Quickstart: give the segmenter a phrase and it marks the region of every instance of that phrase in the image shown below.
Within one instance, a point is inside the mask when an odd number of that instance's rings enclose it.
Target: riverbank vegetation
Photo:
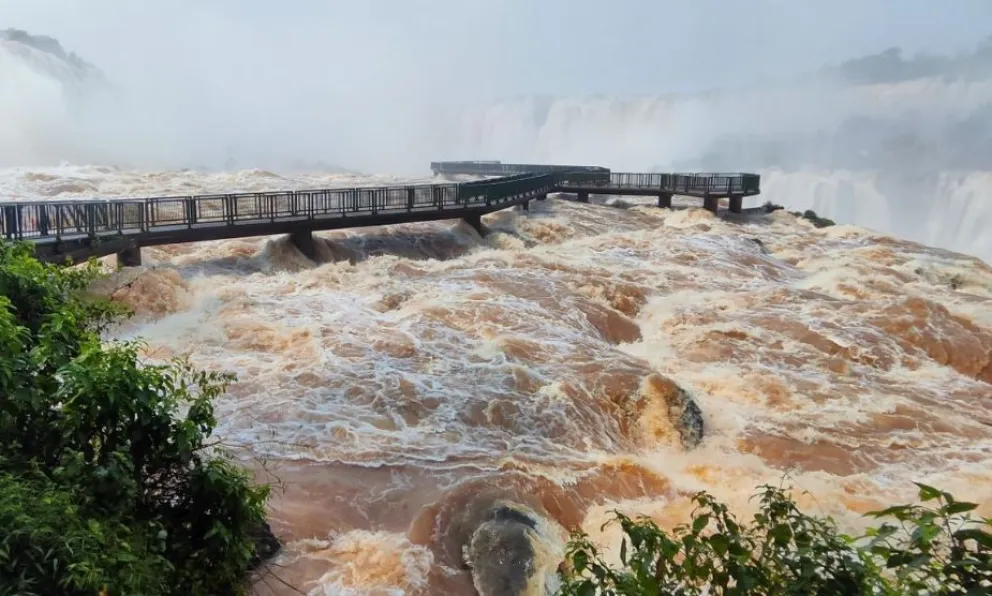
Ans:
[[[263,526],[268,487],[255,485],[247,473],[222,454],[211,436],[216,424],[211,402],[233,378],[223,374],[200,371],[181,360],[155,366],[141,363],[139,342],[101,342],[101,332],[128,314],[118,305],[86,295],[86,289],[99,274],[97,267],[61,268],[37,262],[30,245],[0,242],[0,594],[234,594],[246,591],[249,568],[257,558],[255,540]]]
[[[569,544],[562,596],[723,595],[846,595],[850,594],[978,596],[992,593],[992,519],[972,518],[976,504],[956,501],[951,494],[920,484],[919,493],[920,504],[896,506],[867,515],[884,521],[858,538],[841,534],[829,518],[811,516],[801,512],[786,490],[766,485],[757,492],[758,512],[749,520],[738,520],[724,505],[705,493],[695,494],[692,520],[669,531],[662,530],[649,519],[632,519],[617,512],[611,522],[619,524],[623,532],[618,565],[609,564],[585,534],[575,534]]]

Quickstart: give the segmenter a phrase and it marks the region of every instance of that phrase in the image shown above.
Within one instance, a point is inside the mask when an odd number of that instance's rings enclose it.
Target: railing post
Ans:
[[[49,231],[50,223],[47,210],[48,205],[47,203],[39,206],[39,232],[41,236],[49,236]]]
[[[407,211],[413,211],[415,202],[415,188],[410,185],[407,189]]]
[[[5,206],[3,212],[4,214],[5,234],[8,239],[14,239],[18,237],[17,212],[17,206]]]
[[[187,227],[190,228],[193,226],[196,221],[195,205],[193,201],[192,196],[184,199],[185,210],[186,214],[186,219]]]
[[[233,225],[233,203],[231,195],[225,195],[223,199],[223,206],[225,223],[229,226]]]
[[[96,236],[95,223],[95,204],[90,203],[86,205],[86,219],[87,235],[91,237],[91,238]]]

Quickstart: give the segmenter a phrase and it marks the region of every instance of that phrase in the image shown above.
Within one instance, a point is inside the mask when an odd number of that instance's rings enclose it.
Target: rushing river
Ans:
[[[501,506],[524,515],[536,572],[530,579],[531,594],[552,587],[568,531],[582,527],[605,547],[616,547],[616,531],[599,529],[613,508],[650,516],[666,527],[686,520],[693,492],[706,489],[746,515],[753,487],[789,476],[807,510],[832,515],[848,530],[862,526],[864,511],[913,498],[913,480],[937,485],[992,512],[992,271],[978,259],[847,225],[819,229],[784,212],[718,219],[691,200],[674,210],[604,199],[585,205],[552,197],[527,213],[509,210],[486,216],[487,237],[456,221],[318,233],[321,263],[308,262],[283,236],[144,248],[145,268],[122,274],[112,295],[139,313],[117,336],[145,338],[150,361],[188,354],[200,367],[237,372],[238,380],[218,402],[219,436],[265,480],[278,483],[271,502],[272,527],[286,545],[275,572],[283,581],[311,594],[473,594],[472,579],[463,562],[478,528]],[[391,183],[398,180],[355,176],[284,176],[258,170],[209,174],[190,171],[136,172],[112,167],[4,169],[0,184],[17,199],[121,196]],[[684,418],[690,401],[701,411],[702,433]],[[259,590],[291,593],[271,576]]]

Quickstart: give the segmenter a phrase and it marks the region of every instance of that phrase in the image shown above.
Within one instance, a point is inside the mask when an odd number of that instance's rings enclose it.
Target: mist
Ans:
[[[301,161],[398,174],[420,173],[431,156],[482,152],[505,160],[526,152],[523,147],[478,147],[451,126],[462,126],[473,112],[510,97],[648,96],[741,88],[744,102],[730,97],[731,112],[689,102],[672,112],[677,127],[661,143],[632,145],[643,157],[609,154],[623,132],[604,128],[577,140],[582,146],[601,145],[605,150],[581,152],[609,165],[665,164],[696,158],[720,135],[829,127],[842,119],[837,105],[823,94],[824,77],[794,83],[786,99],[767,88],[829,64],[897,45],[909,51],[964,51],[981,37],[979,17],[991,15],[984,2],[963,2],[950,12],[936,2],[812,2],[801,8],[773,1],[753,3],[745,9],[714,2],[546,2],[536,5],[518,0],[499,2],[323,2],[298,0],[280,4],[251,1],[144,3],[0,0],[0,25],[54,38],[100,70],[108,83],[66,101],[51,79],[39,78],[9,59],[0,61],[1,108],[7,120],[0,143],[0,165],[94,162],[149,168],[244,166],[273,167]],[[508,130],[530,124],[508,121],[497,126]]]

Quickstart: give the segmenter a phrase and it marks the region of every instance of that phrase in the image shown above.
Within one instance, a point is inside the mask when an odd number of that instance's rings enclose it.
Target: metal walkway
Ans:
[[[463,174],[498,177],[468,182],[390,187],[374,187],[120,199],[0,203],[0,232],[6,239],[33,241],[40,260],[77,262],[92,256],[116,254],[121,265],[140,265],[140,247],[145,246],[287,233],[307,256],[314,257],[312,231],[462,218],[482,234],[481,215],[515,206],[528,209],[530,200],[543,200],[552,192],[575,193],[579,201],[588,201],[589,194],[658,195],[660,206],[670,206],[673,193],[704,198],[704,206],[716,212],[718,198],[730,197],[731,210],[740,210],[741,198],[759,193],[759,176],[751,174],[620,174],[601,167],[513,164],[494,162],[435,162],[430,165],[436,174]]]
[[[619,195],[659,196],[659,207],[671,207],[671,196],[676,195],[696,197],[704,199],[704,207],[716,213],[719,199],[728,198],[731,212],[741,212],[743,198],[760,194],[760,176],[756,174],[738,173],[634,173],[612,172],[607,168],[598,166],[551,165],[537,164],[505,164],[498,161],[449,161],[431,163],[431,168],[435,175],[505,176],[526,173],[557,173],[563,177],[556,191],[578,194],[578,201],[587,202],[590,194]]]

